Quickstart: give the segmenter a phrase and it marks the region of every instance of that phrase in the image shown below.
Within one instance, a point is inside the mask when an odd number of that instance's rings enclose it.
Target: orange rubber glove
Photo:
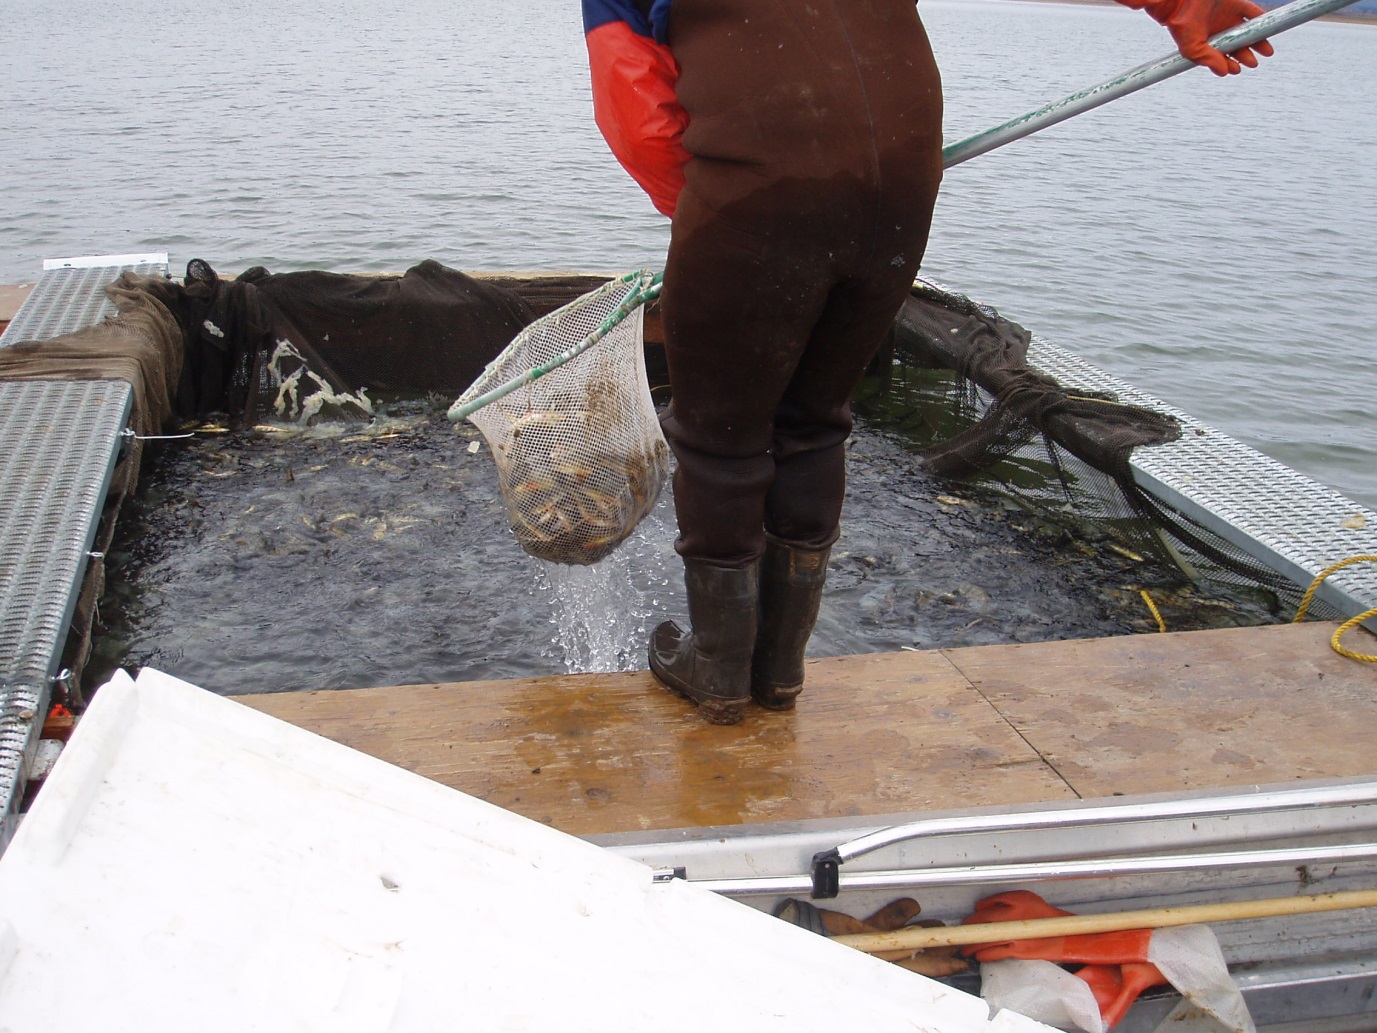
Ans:
[[[1149,963],[1134,963],[1121,965],[1087,965],[1074,974],[1089,985],[1099,1007],[1107,1028],[1112,1028],[1122,1019],[1139,995],[1148,988],[1169,982],[1155,966]]]
[[[669,48],[646,35],[637,34],[625,21],[610,21],[587,33],[595,121],[616,158],[646,192],[659,212],[672,218],[685,180],[684,167],[689,157],[681,142],[688,119],[674,92],[679,69]]]
[[[1146,962],[1151,929],[1028,939],[971,945],[962,948],[962,953],[983,962],[1012,958],[1114,965]],[[1070,916],[1074,914],[1049,905],[1036,894],[1025,891],[1012,891],[985,898],[978,902],[975,912],[963,920],[962,925]]]
[[[1029,939],[970,945],[961,948],[962,953],[983,962],[1013,958],[1067,963],[1089,962],[1074,974],[1089,985],[1108,1028],[1113,1027],[1125,1014],[1144,989],[1169,982],[1147,958],[1152,929],[1104,933]],[[963,920],[962,925],[1070,916],[1074,913],[1053,907],[1036,894],[1026,891],[1010,891],[979,900],[973,914]]]
[[[1275,51],[1266,39],[1227,55],[1208,44],[1208,38],[1265,13],[1264,9],[1249,0],[1117,0],[1126,6],[1144,11],[1169,30],[1182,56],[1208,68],[1219,76],[1239,73],[1242,66],[1257,67],[1259,56],[1271,56]]]

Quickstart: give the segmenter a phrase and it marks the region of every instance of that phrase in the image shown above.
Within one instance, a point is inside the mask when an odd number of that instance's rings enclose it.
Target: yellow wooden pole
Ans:
[[[919,950],[933,947],[979,944],[1133,930],[1213,923],[1371,907],[1377,907],[1377,891],[1350,891],[1333,893],[1085,915],[943,927],[906,927],[892,932],[854,934],[831,937],[833,941],[870,953],[900,950]]]

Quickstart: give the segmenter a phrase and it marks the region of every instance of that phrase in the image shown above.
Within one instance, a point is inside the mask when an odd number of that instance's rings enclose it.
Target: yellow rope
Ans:
[[[1158,608],[1147,590],[1140,590],[1140,594],[1156,621],[1160,632],[1165,633],[1168,631],[1167,626]]]
[[[1360,562],[1377,562],[1377,555],[1366,554],[1354,556],[1330,565],[1317,576],[1305,593],[1292,623],[1300,623],[1305,616],[1321,583],[1333,573],[1347,566]],[[1331,647],[1342,656],[1361,662],[1377,663],[1377,655],[1362,654],[1347,648],[1340,641],[1343,635],[1369,619],[1377,617],[1377,607],[1349,619],[1338,627],[1331,638]]]

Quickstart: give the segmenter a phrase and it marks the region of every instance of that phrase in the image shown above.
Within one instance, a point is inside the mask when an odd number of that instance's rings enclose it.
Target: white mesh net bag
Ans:
[[[481,431],[493,452],[512,529],[523,550],[539,558],[562,564],[593,564],[613,551],[655,506],[668,470],[670,455],[650,396],[643,354],[643,302],[659,293],[656,278],[646,270],[613,281],[531,324],[495,359],[450,409],[451,419],[469,418]],[[514,384],[518,386],[492,401],[484,398]]]

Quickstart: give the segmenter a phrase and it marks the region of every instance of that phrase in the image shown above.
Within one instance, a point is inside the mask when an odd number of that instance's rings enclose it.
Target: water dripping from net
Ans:
[[[683,592],[677,576],[680,564],[672,549],[675,526],[672,503],[665,497],[620,548],[598,563],[590,566],[563,565],[539,561],[539,589],[550,600],[551,622],[557,629],[548,654],[569,673],[612,672],[645,669],[647,633],[651,622],[666,617],[667,602]]]

